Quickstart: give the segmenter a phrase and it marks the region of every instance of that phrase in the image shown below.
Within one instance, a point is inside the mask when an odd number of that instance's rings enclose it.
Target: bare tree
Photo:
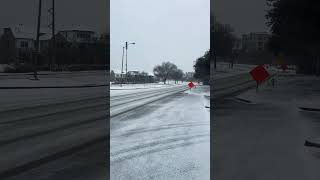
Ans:
[[[176,65],[170,62],[164,62],[160,65],[158,65],[154,67],[153,71],[155,76],[161,79],[164,83],[165,85],[167,80],[177,69],[178,69]]]
[[[183,79],[184,75],[183,71],[181,69],[177,69],[171,74],[170,78],[171,78],[176,81],[175,82],[176,84],[178,81]]]

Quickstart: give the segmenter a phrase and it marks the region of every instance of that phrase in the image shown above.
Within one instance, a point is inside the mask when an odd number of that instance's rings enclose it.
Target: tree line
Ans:
[[[205,85],[209,84],[210,78],[210,50],[208,50],[205,54],[197,59],[195,64],[194,66],[195,72],[194,77],[199,80],[203,82]]]
[[[174,64],[170,62],[164,62],[160,65],[156,65],[153,70],[154,75],[158,78],[165,84],[166,84],[167,80],[170,79],[175,81],[176,84],[179,80],[180,81],[184,80],[184,74],[182,70],[180,69]]]
[[[266,17],[268,21],[267,23],[271,30],[272,36],[270,40],[269,47],[275,55],[280,55],[288,57],[297,64],[300,72],[303,73],[320,75],[320,58],[319,54],[320,46],[320,23],[319,19],[320,11],[320,1],[308,0],[267,0],[267,3],[270,8],[267,12]]]

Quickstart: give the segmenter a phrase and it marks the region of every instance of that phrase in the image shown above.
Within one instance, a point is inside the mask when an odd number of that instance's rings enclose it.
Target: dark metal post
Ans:
[[[34,63],[34,76],[35,80],[38,80],[37,70],[37,66],[40,55],[39,41],[40,31],[41,17],[42,1],[43,0],[39,0],[38,15],[37,25],[37,29],[36,46],[36,55]]]
[[[127,78],[128,74],[127,73],[127,52],[128,46],[128,42],[125,43],[126,53],[126,83],[128,79]]]
[[[123,80],[123,66],[124,52],[124,48],[126,47],[122,47],[123,52],[122,53],[122,60],[121,73],[121,82],[120,86],[122,86]]]
[[[55,66],[55,58],[56,48],[55,50],[56,46],[55,31],[55,0],[52,0],[52,64],[54,68]]]

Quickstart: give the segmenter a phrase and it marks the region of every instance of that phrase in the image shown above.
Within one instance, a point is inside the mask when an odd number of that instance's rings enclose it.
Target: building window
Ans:
[[[78,33],[77,36],[77,38],[86,39],[90,39],[90,34],[86,33]]]
[[[24,48],[28,48],[28,42],[26,41],[21,41],[20,43],[20,47]]]

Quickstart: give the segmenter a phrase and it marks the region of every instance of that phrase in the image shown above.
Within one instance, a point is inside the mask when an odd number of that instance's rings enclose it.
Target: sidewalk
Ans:
[[[0,76],[0,89],[21,89],[44,88],[71,88],[92,87],[107,86],[109,85],[106,80],[107,78],[107,73],[104,71],[93,71],[89,72],[84,71],[80,72],[39,72],[38,76],[40,80],[33,80],[33,73],[13,73],[15,74],[1,73]]]
[[[100,70],[96,70],[94,71],[38,71],[38,75],[58,75],[75,74],[79,75],[88,74],[94,74],[105,73],[108,71]],[[29,72],[27,73],[0,73],[0,77],[10,78],[17,77],[33,76],[33,72]]]

